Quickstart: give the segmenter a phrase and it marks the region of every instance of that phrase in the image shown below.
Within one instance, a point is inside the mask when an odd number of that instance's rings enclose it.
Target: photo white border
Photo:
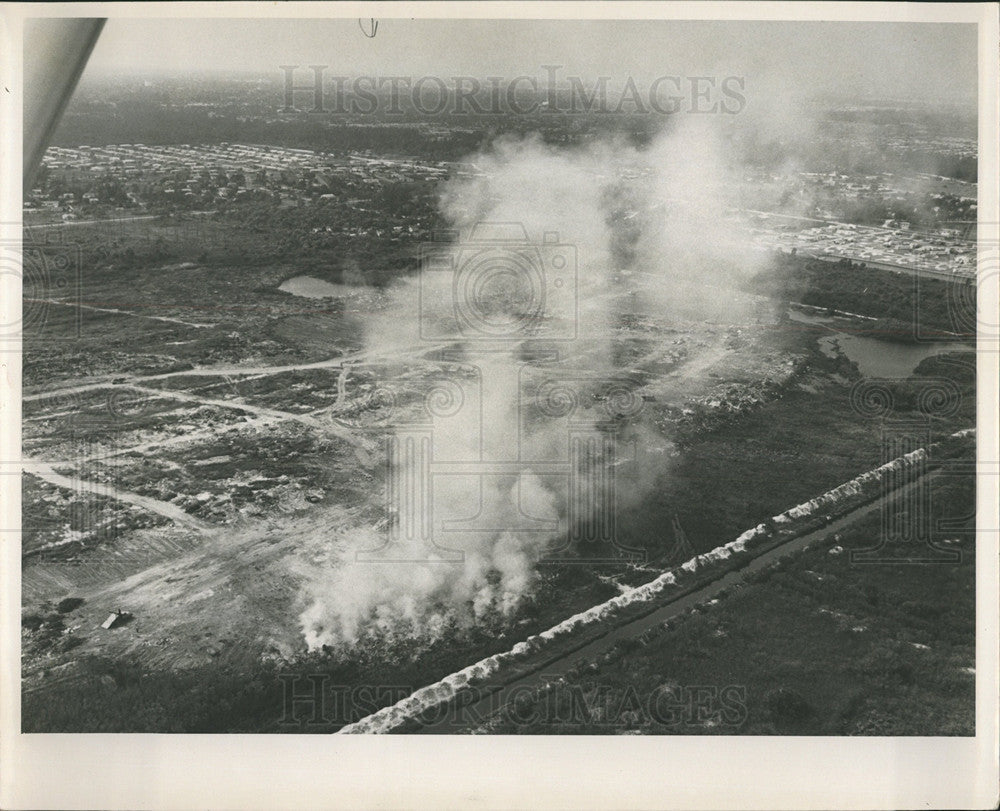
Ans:
[[[20,551],[16,533],[6,533],[0,548],[2,634],[0,640],[0,808],[215,808],[569,808],[995,808],[998,796],[998,561],[996,533],[979,534],[977,563],[977,715],[976,738],[868,738],[724,737],[436,736],[432,738],[347,736],[20,734]],[[5,4],[1,6],[0,178],[5,178],[0,215],[0,239],[20,236],[21,196],[21,172],[20,27],[26,17],[422,17],[590,19],[820,20],[890,22],[966,22],[979,24],[979,222],[998,223],[998,25],[996,4],[819,3],[440,3],[184,3]],[[998,352],[978,356],[978,451],[980,460],[1000,459],[996,400]],[[20,458],[20,357],[0,355],[0,459]],[[998,477],[987,476],[978,490],[980,525],[996,527]],[[0,479],[2,527],[20,526],[20,491]],[[0,318],[17,311],[21,292],[6,281],[0,289]],[[998,301],[979,301],[984,323],[995,322]]]

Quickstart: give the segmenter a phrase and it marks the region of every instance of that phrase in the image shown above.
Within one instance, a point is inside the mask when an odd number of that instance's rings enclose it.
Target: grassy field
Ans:
[[[975,477],[945,472],[934,479],[931,493],[932,519],[954,522],[946,533],[937,533],[936,541],[961,552],[961,562],[914,565],[852,563],[850,551],[869,548],[882,532],[879,513],[857,522],[846,532],[756,574],[721,599],[618,645],[598,661],[587,663],[531,699],[525,697],[506,708],[482,730],[510,734],[636,734],[969,735],[975,734]]]
[[[803,371],[769,401],[735,415],[723,413],[696,414],[671,429],[679,452],[674,463],[666,467],[651,495],[640,506],[619,515],[619,530],[625,539],[641,539],[653,559],[675,542],[670,526],[675,515],[695,550],[704,551],[732,539],[742,531],[882,463],[883,443],[887,423],[915,421],[927,424],[930,442],[975,423],[975,382],[972,367],[954,362],[972,358],[971,352],[926,359],[911,378],[884,384],[891,390],[894,408],[889,414],[867,414],[858,402],[859,373],[846,360],[826,358],[813,350]],[[943,380],[952,382],[955,403],[940,414],[927,411],[929,392]],[[792,333],[782,339],[803,348],[805,335]]]

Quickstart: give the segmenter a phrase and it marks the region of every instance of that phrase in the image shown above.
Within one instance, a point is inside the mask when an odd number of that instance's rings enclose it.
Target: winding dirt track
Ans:
[[[121,490],[100,482],[86,481],[78,477],[65,476],[56,472],[50,463],[26,460],[22,464],[24,471],[60,487],[76,492],[83,490],[91,494],[114,499],[134,505],[167,518],[179,524],[207,534],[215,531],[212,526],[188,513],[175,504],[151,498],[129,491]]]

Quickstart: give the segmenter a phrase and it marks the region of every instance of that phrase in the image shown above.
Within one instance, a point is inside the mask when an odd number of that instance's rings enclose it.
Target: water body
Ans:
[[[821,351],[830,358],[842,354],[855,363],[863,376],[875,378],[908,378],[924,359],[946,352],[965,351],[975,351],[975,346],[968,342],[940,342],[911,344],[892,342],[864,336],[838,332],[818,338]]]
[[[350,295],[358,289],[350,285],[329,282],[309,276],[304,275],[288,279],[281,283],[278,289],[296,296],[318,299],[329,298],[342,298]]]
[[[828,327],[832,333],[818,337],[819,350],[828,357],[833,358],[843,355],[856,364],[861,374],[865,377],[904,379],[911,376],[924,359],[946,352],[965,351],[976,351],[974,343],[967,341],[948,341],[909,343],[889,341],[865,335],[860,335],[838,330],[834,324],[843,325],[847,319],[789,309],[788,314],[791,320],[801,323]]]

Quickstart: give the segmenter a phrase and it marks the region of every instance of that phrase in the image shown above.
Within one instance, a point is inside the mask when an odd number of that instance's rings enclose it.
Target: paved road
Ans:
[[[122,217],[98,220],[71,220],[40,224],[23,224],[26,230],[55,228],[59,227],[80,226],[85,226],[105,224],[114,224],[163,218],[164,215],[157,215],[140,215],[128,217]]]

